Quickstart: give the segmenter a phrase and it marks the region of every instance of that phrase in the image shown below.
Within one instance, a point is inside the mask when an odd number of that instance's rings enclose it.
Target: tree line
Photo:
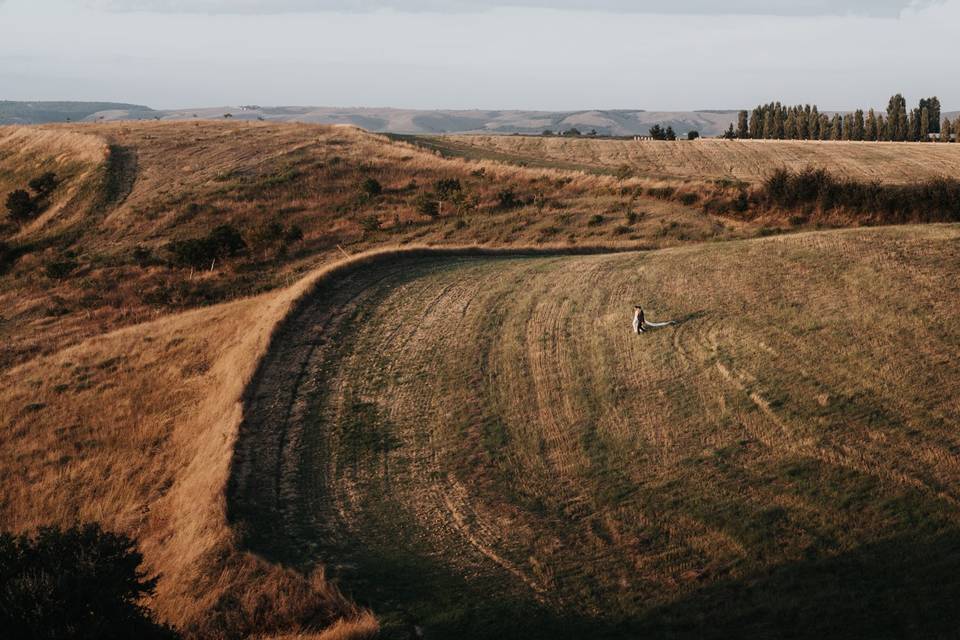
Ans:
[[[817,105],[803,105],[789,106],[776,102],[760,105],[749,112],[745,110],[739,112],[736,127],[732,124],[723,137],[749,139],[887,141],[911,142],[928,141],[931,134],[938,134],[942,142],[952,142],[952,134],[960,133],[960,116],[952,123],[948,117],[941,120],[941,104],[937,97],[921,99],[917,107],[909,109],[903,94],[896,94],[890,98],[886,112],[859,109],[849,113],[829,115],[820,111]]]

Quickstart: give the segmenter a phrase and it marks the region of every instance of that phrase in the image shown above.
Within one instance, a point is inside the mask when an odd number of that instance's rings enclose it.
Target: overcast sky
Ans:
[[[890,94],[902,90],[912,103],[922,96],[939,95],[946,109],[960,109],[960,0],[808,0],[632,0],[0,0],[0,100],[112,100],[169,108],[242,104],[566,110],[597,108],[672,110],[748,107],[762,101],[817,102],[825,110],[885,105]]]

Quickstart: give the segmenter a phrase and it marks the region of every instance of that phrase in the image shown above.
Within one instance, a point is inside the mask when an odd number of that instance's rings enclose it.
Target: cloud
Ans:
[[[800,16],[836,15],[897,16],[904,10],[938,4],[944,0],[728,0],[722,3],[711,0],[602,0],[86,0],[87,4],[96,8],[114,11],[144,11],[178,13],[267,14],[332,11],[357,13],[385,10],[404,12],[433,12],[446,13],[469,12],[508,8],[526,8],[568,10],[586,10],[628,13],[711,15],[767,15]]]

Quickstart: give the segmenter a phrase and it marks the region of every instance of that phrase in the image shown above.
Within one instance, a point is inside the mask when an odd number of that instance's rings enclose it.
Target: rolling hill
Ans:
[[[257,105],[200,107],[186,109],[156,110],[141,105],[89,102],[24,102],[0,101],[0,124],[36,124],[73,121],[107,121],[164,119],[171,120],[218,119],[228,114],[234,119],[356,126],[370,131],[408,134],[481,132],[509,134],[516,133],[538,134],[547,129],[558,131],[579,128],[586,132],[592,129],[604,135],[624,135],[645,134],[653,124],[671,125],[679,131],[697,130],[706,135],[720,135],[736,117],[736,111],[725,110],[709,111],[584,110],[564,112],[505,110],[427,110],[384,108],[348,108],[297,106],[264,107]]]
[[[12,531],[92,520],[137,538],[149,571],[161,576],[151,608],[190,638],[257,637],[407,637],[420,625],[428,637],[728,637],[744,630],[757,637],[943,637],[956,627],[958,505],[956,491],[959,226],[944,225],[818,230],[815,223],[707,212],[701,205],[660,198],[657,175],[615,176],[470,158],[447,158],[416,145],[348,127],[220,120],[12,127],[0,129],[0,196],[51,170],[58,182],[36,219],[0,225],[0,520]],[[643,302],[652,320],[675,318],[679,325],[639,337],[630,333],[631,308]],[[900,170],[916,172],[917,160],[906,158]]]
[[[956,466],[960,328],[956,311],[960,229],[942,226],[825,233],[617,255],[585,256],[394,254],[319,286],[285,321],[249,390],[228,505],[251,550],[284,565],[309,569],[321,562],[354,597],[378,610],[389,637],[402,637],[411,621],[439,637],[673,637],[899,637],[900,630],[937,638],[954,626],[960,557],[951,551],[960,524]],[[655,319],[675,319],[678,325],[637,337],[630,328],[631,309],[641,301]]]
[[[37,101],[33,102],[17,101],[0,101],[0,125],[15,124],[34,124],[105,119],[130,119],[135,120],[151,118],[160,114],[146,106],[121,103],[103,102],[63,102]]]

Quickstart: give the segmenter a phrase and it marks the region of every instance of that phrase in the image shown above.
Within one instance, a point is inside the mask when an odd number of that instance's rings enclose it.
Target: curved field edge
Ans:
[[[317,286],[394,254],[388,251],[362,255],[317,269],[291,287],[255,297],[170,316],[93,337],[0,372],[0,517],[8,528],[22,531],[45,525],[97,521],[107,528],[128,532],[139,541],[149,572],[160,574],[157,595],[151,606],[166,620],[192,637],[237,637],[252,634],[329,630],[330,637],[367,637],[376,631],[377,620],[345,598],[325,580],[322,569],[306,573],[286,569],[242,550],[235,532],[228,526],[225,493],[248,386],[283,322]]]
[[[747,628],[762,634],[800,628],[802,637],[826,637],[858,627],[862,637],[939,632],[952,618],[943,607],[959,587],[949,576],[958,559],[948,551],[957,539],[956,440],[955,348],[959,332],[950,305],[957,286],[949,267],[958,250],[956,226],[823,233],[620,256],[528,257],[492,252],[404,252],[364,258],[366,269],[347,268],[315,289],[284,323],[249,389],[229,492],[230,516],[250,548],[274,561],[306,570],[323,563],[362,599],[386,614],[390,632],[420,622],[435,634],[454,631],[475,637],[593,632],[616,637],[644,631],[682,637],[720,637]],[[679,327],[637,340],[627,328],[637,286],[656,297],[658,309],[685,320]],[[918,618],[902,607],[920,602]]]
[[[153,606],[161,618],[194,637],[236,637],[275,631],[319,630],[336,622],[340,637],[349,637],[348,628],[356,620],[358,637],[370,634],[375,625],[369,615],[353,606],[323,580],[322,571],[307,576],[271,565],[238,550],[233,533],[226,524],[224,494],[236,433],[242,414],[241,396],[258,362],[267,350],[274,327],[313,280],[309,278],[283,291],[177,315],[102,335],[0,373],[0,482],[4,488],[0,509],[6,526],[22,531],[46,524],[98,521],[108,528],[130,532],[139,542],[148,570],[161,576]]]

